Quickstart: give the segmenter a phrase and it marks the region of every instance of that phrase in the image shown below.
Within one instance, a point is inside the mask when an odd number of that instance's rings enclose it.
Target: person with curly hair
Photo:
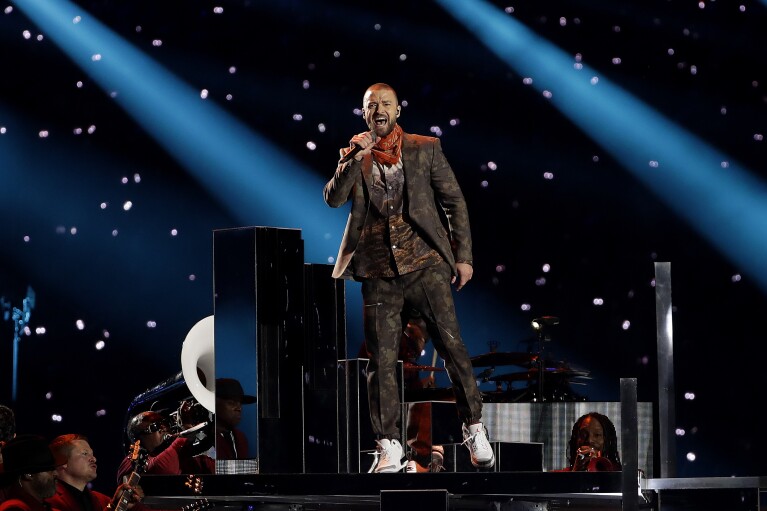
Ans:
[[[596,412],[591,412],[582,416],[574,423],[568,445],[568,467],[563,471],[618,471],[622,470],[619,452],[616,428],[610,419],[606,416]]]

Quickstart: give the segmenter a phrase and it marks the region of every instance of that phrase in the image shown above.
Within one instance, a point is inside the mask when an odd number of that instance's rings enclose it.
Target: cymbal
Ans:
[[[525,372],[512,373],[488,377],[489,381],[503,382],[524,381],[536,380],[538,376],[538,368],[533,368]],[[544,379],[547,378],[554,377],[558,379],[564,379],[582,376],[587,376],[591,373],[587,371],[578,371],[565,368],[547,368],[544,372]]]
[[[528,366],[538,359],[538,355],[530,353],[516,352],[490,352],[470,358],[473,367],[488,367],[506,365],[511,365]]]
[[[403,370],[406,371],[445,371],[444,367],[429,366],[421,365],[411,365],[403,365]]]

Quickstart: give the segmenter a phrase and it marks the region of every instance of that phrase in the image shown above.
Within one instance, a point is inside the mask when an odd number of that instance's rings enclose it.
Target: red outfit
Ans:
[[[621,466],[611,461],[605,457],[596,457],[589,460],[586,466],[575,470],[571,467],[567,467],[562,469],[552,470],[552,472],[560,472],[583,471],[594,472],[617,471],[623,470]]]
[[[194,456],[193,438],[178,437],[167,447],[156,455],[148,457],[144,473],[151,474],[179,475],[184,474],[215,474],[215,462],[209,457],[205,455]],[[117,479],[119,485],[123,482],[123,477],[129,477],[133,470],[133,463],[130,456],[126,456],[118,468]]]
[[[27,492],[16,486],[12,486],[4,489],[6,491],[5,496],[6,500],[0,503],[0,511],[52,511],[51,506],[46,502],[40,502]]]
[[[82,491],[62,481],[57,480],[56,493],[53,497],[46,499],[53,509],[53,511],[104,511],[113,498],[104,494],[87,488]],[[150,508],[141,503],[134,503],[130,511],[150,511]],[[86,499],[90,500],[90,509],[84,501]]]
[[[216,459],[224,460],[235,459],[249,459],[249,448],[247,438],[243,432],[235,428],[228,432],[216,432]]]
[[[56,485],[56,494],[46,500],[52,507],[60,511],[88,511],[86,508],[87,504],[82,501],[89,498],[90,504],[91,511],[103,511],[111,501],[111,497],[96,491],[92,491],[87,488],[82,491],[64,482],[57,480]]]

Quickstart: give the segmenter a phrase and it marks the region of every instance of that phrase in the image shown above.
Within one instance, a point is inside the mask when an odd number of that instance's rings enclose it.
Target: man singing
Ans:
[[[459,415],[463,422],[463,435],[474,465],[483,468],[493,467],[495,459],[481,420],[482,403],[468,353],[461,338],[452,295],[451,283],[459,290],[472,278],[472,247],[467,207],[457,180],[442,151],[439,139],[405,133],[397,123],[402,111],[392,86],[378,83],[369,87],[363,96],[363,117],[370,131],[352,136],[349,149],[342,149],[340,161],[334,175],[324,188],[325,202],[332,207],[339,207],[351,199],[351,211],[333,273],[334,278],[349,278],[362,282],[365,340],[370,357],[368,365],[368,393],[372,428],[377,440],[377,456],[371,471],[379,473],[401,471],[403,450],[399,440],[400,404],[395,372],[401,335],[410,309],[416,310],[426,322],[429,333],[452,381]]]

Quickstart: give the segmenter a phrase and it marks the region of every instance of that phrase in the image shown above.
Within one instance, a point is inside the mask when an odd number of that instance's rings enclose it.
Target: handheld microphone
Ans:
[[[352,159],[353,157],[363,149],[358,143],[355,143],[353,148],[344,156],[340,160],[341,163],[345,163]],[[370,131],[374,144],[376,141],[376,135],[374,131]]]

